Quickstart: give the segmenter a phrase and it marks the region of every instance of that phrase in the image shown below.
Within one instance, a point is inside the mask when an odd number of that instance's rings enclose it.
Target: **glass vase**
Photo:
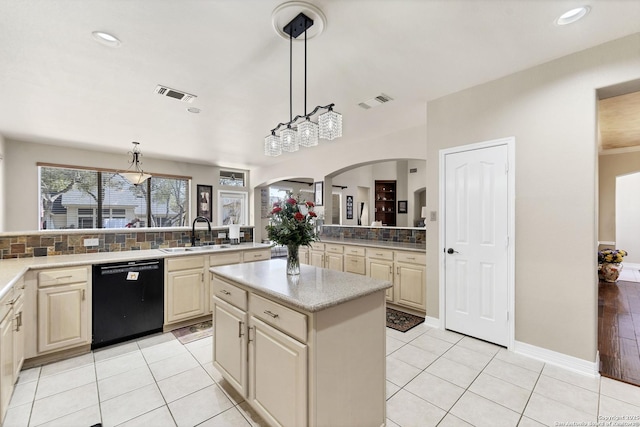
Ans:
[[[300,274],[299,245],[287,245],[287,275],[296,276]]]

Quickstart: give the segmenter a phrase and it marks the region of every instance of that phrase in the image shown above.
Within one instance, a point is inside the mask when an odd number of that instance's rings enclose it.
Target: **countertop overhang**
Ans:
[[[244,286],[251,290],[268,296],[281,302],[308,312],[315,312],[392,287],[391,282],[379,280],[357,274],[340,272],[308,265],[300,264],[300,276],[288,276],[286,272],[286,259],[272,259],[264,261],[215,267],[210,268],[211,272],[223,278]]]

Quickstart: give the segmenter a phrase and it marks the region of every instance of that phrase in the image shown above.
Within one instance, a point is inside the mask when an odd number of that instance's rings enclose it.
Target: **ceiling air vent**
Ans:
[[[373,98],[367,100],[358,104],[358,105],[364,109],[368,109],[381,105],[390,101],[394,99],[389,96],[381,93],[381,94]]]
[[[191,103],[197,96],[161,85],[159,85],[155,88],[155,92],[163,96],[173,98],[183,102]]]

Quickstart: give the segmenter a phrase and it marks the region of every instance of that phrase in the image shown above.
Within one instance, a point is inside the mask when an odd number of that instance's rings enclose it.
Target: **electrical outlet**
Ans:
[[[221,239],[227,238],[226,237],[226,233],[223,232],[219,232],[217,237]]]
[[[99,244],[99,239],[97,238],[87,238],[86,240],[85,238],[83,243],[85,247],[94,246],[98,246]]]
[[[430,221],[436,221],[437,219],[437,215],[436,211],[430,211]]]

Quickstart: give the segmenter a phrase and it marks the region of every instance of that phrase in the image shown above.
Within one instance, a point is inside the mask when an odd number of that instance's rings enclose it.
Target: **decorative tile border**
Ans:
[[[373,227],[359,226],[355,227],[330,225],[332,226],[323,226],[320,233],[321,237],[333,238],[338,239],[342,238],[347,239],[357,239],[373,241],[388,241],[405,243],[426,244],[426,229],[416,228],[405,228]]]
[[[114,252],[136,250],[143,250],[185,246],[190,245],[191,235],[191,230],[164,231],[131,231],[127,230],[109,231],[87,230],[86,234],[77,230],[71,233],[40,233],[11,235],[4,232],[0,238],[0,259],[27,258],[34,257],[107,252]],[[218,233],[224,233],[228,237],[228,228],[223,227],[212,230],[196,230],[196,236],[203,243],[216,244],[229,243],[228,238],[218,238]],[[253,242],[253,227],[241,227],[241,232],[245,232],[240,242]],[[83,243],[85,239],[98,239],[99,245],[85,247]]]

